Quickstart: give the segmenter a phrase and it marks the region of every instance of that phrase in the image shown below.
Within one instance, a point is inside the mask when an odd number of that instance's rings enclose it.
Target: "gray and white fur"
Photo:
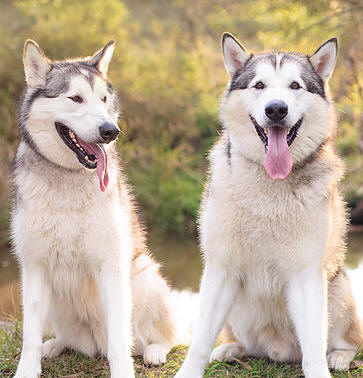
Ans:
[[[201,204],[200,219],[201,244],[205,265],[200,290],[200,309],[186,359],[176,378],[201,378],[208,360],[228,360],[245,356],[267,357],[275,361],[300,362],[306,378],[327,378],[331,376],[328,369],[347,370],[363,340],[361,321],[358,317],[348,278],[343,270],[347,216],[339,185],[345,168],[334,147],[337,124],[333,104],[329,96],[327,84],[335,63],[337,52],[337,42],[335,38],[328,40],[311,56],[295,53],[278,52],[254,54],[248,53],[234,37],[226,33],[223,37],[223,50],[225,65],[231,78],[220,104],[220,112],[224,130],[210,153],[210,178]],[[212,350],[217,337],[223,326],[229,335],[227,342]]]
[[[41,375],[41,356],[56,357],[67,347],[90,356],[100,353],[108,357],[112,377],[134,377],[132,354],[143,355],[144,363],[158,365],[164,363],[170,348],[178,342],[175,310],[171,305],[171,292],[147,248],[144,232],[138,220],[132,195],[121,170],[114,140],[119,132],[117,121],[119,113],[117,94],[107,80],[107,70],[115,47],[112,41],[91,57],[51,62],[33,41],[27,41],[24,50],[24,63],[27,85],[21,104],[19,120],[21,138],[13,166],[13,176],[15,195],[11,226],[14,251],[21,268],[23,292],[23,347],[15,378],[34,378]],[[42,338],[49,325],[55,337],[42,344]]]

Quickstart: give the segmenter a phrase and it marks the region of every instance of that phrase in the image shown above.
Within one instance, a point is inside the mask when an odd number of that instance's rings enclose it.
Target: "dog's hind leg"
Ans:
[[[67,330],[62,329],[62,332],[59,332],[59,327],[56,333],[56,338],[47,341],[43,343],[43,357],[52,358],[59,356],[63,351],[64,349],[68,348],[76,351],[88,356],[92,357],[96,354],[97,350],[95,341],[88,327],[79,325],[71,327]]]
[[[363,332],[361,322],[357,315],[356,308],[351,292],[350,281],[342,269],[338,274],[329,284],[328,290],[329,294],[328,299],[328,304],[330,324],[328,343],[328,348],[327,359],[329,367],[334,370],[348,370],[353,359],[358,349],[363,345]]]
[[[356,351],[354,350],[338,350],[338,349],[328,353],[327,358],[329,368],[333,370],[349,370],[350,366],[350,364],[354,358]]]
[[[132,273],[132,289],[134,304],[134,311],[133,316],[135,343],[133,355],[143,355],[144,363],[152,365],[159,365],[166,362],[166,355],[174,344],[175,336],[175,328],[174,319],[171,308],[170,292],[169,288],[164,280],[160,275],[158,271],[158,266],[148,255],[140,255],[134,262]]]
[[[246,351],[243,345],[237,341],[233,334],[233,332],[230,326],[227,321],[223,328],[219,337],[224,342],[218,346],[212,351],[210,359],[210,363],[214,361],[220,362],[224,360],[228,362],[232,362],[235,358],[240,359],[246,356]]]
[[[216,361],[220,362],[224,360],[228,362],[232,362],[235,358],[239,359],[245,357],[246,355],[245,349],[244,349],[243,345],[237,342],[229,342],[231,343],[227,343],[220,345],[214,349],[212,353],[210,358],[210,362]]]
[[[75,305],[68,301],[60,300],[53,295],[51,305],[51,310],[49,316],[51,330],[56,337],[47,341],[43,345],[43,357],[52,358],[59,356],[64,349],[68,348],[89,356],[94,356],[98,350],[97,350],[95,338],[90,326],[84,319],[80,319],[79,312],[77,315]],[[63,311],[64,308],[70,309],[67,312]]]
[[[58,357],[62,352],[65,348],[66,346],[62,341],[57,338],[52,339],[48,340],[47,341],[43,343],[42,356],[46,358],[51,358]]]

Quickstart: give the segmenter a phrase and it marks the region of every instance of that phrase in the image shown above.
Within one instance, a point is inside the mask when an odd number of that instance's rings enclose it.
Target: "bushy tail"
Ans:
[[[182,344],[183,345],[189,345],[191,337],[192,331],[193,326],[197,315],[197,311],[199,306],[199,295],[188,290],[179,291],[174,289],[171,293],[171,307],[174,313],[176,326],[176,345]]]

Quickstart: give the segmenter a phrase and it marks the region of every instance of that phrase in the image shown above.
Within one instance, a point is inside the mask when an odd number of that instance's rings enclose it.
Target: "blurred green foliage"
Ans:
[[[362,153],[363,149],[362,73],[363,3],[358,0],[336,0],[276,1],[258,0],[251,1],[205,0],[110,0],[106,1],[92,0],[0,0],[0,158],[7,163],[12,160],[18,137],[16,118],[17,101],[24,84],[21,56],[24,39],[29,38],[36,40],[51,59],[90,55],[110,39],[118,41],[116,51],[110,70],[110,78],[120,93],[123,112],[120,125],[124,132],[119,144],[126,167],[149,226],[164,232],[196,233],[195,221],[207,167],[205,155],[217,136],[220,125],[218,118],[218,102],[228,78],[224,70],[220,48],[220,36],[223,31],[233,32],[250,50],[270,49],[293,50],[311,53],[325,40],[335,35],[339,37],[340,49],[339,59],[331,84],[340,119],[340,128],[337,145],[347,162],[347,175],[343,184],[348,200],[363,197]],[[8,206],[8,185],[6,164],[2,164],[0,170],[0,213],[6,213]]]

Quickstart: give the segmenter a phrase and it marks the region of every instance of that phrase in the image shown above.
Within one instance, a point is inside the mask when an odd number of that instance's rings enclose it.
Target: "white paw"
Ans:
[[[43,343],[42,354],[43,357],[51,358],[58,357],[64,349],[64,345],[57,340],[59,339],[51,339]]]
[[[17,372],[15,376],[12,378],[39,378],[41,373],[42,372]]]
[[[331,375],[328,368],[326,363],[318,364],[306,364],[306,362],[303,366],[303,370],[305,378],[331,378]]]
[[[337,370],[348,370],[351,362],[354,357],[354,352],[341,350],[336,350],[331,352],[327,355],[327,357],[328,365],[330,369]]]
[[[123,357],[125,358],[112,358],[108,357],[108,359],[110,367],[111,378],[133,378],[135,377],[133,364],[133,360],[130,355],[127,355]]]
[[[125,369],[125,367],[119,369],[111,368],[111,378],[135,378],[135,374],[133,368]]]
[[[17,371],[14,377],[12,378],[36,378],[40,377],[41,372],[41,368],[40,363],[36,364],[32,363],[28,363],[21,361],[20,362]]]
[[[201,372],[197,369],[194,369],[186,367],[183,365],[179,371],[177,373],[174,378],[203,378],[203,372]]]
[[[233,361],[233,358],[241,358],[246,355],[243,346],[236,342],[232,342],[234,343],[229,343],[223,344],[214,349],[212,353],[210,358],[210,362],[215,361],[221,362],[223,360],[229,361],[229,362]]]
[[[166,361],[167,349],[161,345],[159,344],[151,344],[147,346],[146,346],[143,353],[143,359],[145,364],[149,365],[153,365],[157,366],[165,363]]]

